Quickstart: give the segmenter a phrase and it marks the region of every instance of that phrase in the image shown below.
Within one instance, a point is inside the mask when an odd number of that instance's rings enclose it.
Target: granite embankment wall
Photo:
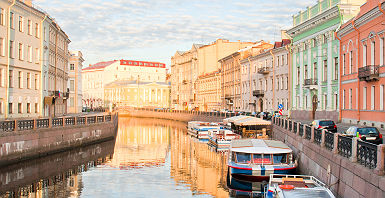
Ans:
[[[298,161],[298,170],[300,174],[313,175],[329,186],[330,188],[337,197],[356,198],[361,198],[365,197],[370,198],[385,197],[384,157],[385,149],[384,145],[375,145],[360,141],[356,138],[351,138],[331,133],[325,130],[318,130],[306,125],[299,124],[286,119],[277,119],[273,123],[273,138],[284,142],[292,148]]]
[[[164,110],[163,111],[159,110],[158,111],[151,109],[123,109],[119,110],[119,115],[124,116],[140,117],[145,118],[155,118],[172,120],[184,122],[195,121],[219,122],[222,122],[226,117],[230,117],[234,115],[235,114],[229,114],[210,112],[187,111],[172,111],[172,112]]]
[[[3,166],[19,162],[25,160],[43,156],[63,151],[72,149],[76,147],[83,146],[112,139],[116,136],[118,125],[118,114],[115,112],[111,114],[103,114],[72,117],[37,119],[26,120],[6,121],[2,121],[0,124],[0,166]]]

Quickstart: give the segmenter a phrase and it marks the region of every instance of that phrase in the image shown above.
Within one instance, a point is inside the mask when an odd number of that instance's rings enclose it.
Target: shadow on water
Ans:
[[[193,139],[187,134],[186,123],[157,119],[120,117],[119,122],[119,129],[115,140],[89,146],[6,167],[0,169],[0,198],[11,197],[128,197],[155,197],[260,197],[258,193],[262,187],[262,183],[250,183],[243,181],[235,180],[228,175],[227,166],[227,153],[217,152],[206,144]]]

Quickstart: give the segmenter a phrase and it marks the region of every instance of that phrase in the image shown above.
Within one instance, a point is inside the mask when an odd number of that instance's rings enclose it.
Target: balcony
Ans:
[[[304,87],[306,88],[313,89],[317,89],[318,87],[318,81],[317,79],[313,79],[309,78],[311,79],[305,79],[304,83]]]
[[[378,80],[379,76],[379,66],[377,65],[370,65],[363,67],[359,68],[358,73],[358,77],[360,81],[368,81],[366,82]]]
[[[264,91],[262,90],[254,90],[253,92],[253,96],[258,97],[264,97]]]
[[[270,70],[270,68],[268,67],[261,67],[263,68],[258,68],[258,73],[261,74],[269,74]]]

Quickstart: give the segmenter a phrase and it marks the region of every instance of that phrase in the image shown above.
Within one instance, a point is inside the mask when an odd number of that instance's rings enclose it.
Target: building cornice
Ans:
[[[299,24],[288,30],[287,29],[287,34],[292,38],[293,38],[309,30],[314,28],[319,25],[338,17],[339,15],[339,10],[337,5],[336,5],[315,16],[314,17],[307,20],[300,24]]]

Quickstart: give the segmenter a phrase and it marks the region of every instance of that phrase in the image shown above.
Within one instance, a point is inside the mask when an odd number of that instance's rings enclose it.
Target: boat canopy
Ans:
[[[249,117],[245,119],[237,120],[233,123],[238,126],[247,126],[264,125],[271,125],[271,122],[269,121],[264,120],[260,118],[253,117]]]
[[[292,153],[292,151],[287,145],[280,141],[271,140],[253,139],[242,139],[238,140],[233,140],[231,143],[230,147],[230,151],[235,152],[245,153],[258,154],[273,154],[288,153]]]
[[[240,116],[236,116],[224,119],[223,122],[225,124],[232,123],[236,121],[246,119],[251,117],[252,116],[238,115]]]

